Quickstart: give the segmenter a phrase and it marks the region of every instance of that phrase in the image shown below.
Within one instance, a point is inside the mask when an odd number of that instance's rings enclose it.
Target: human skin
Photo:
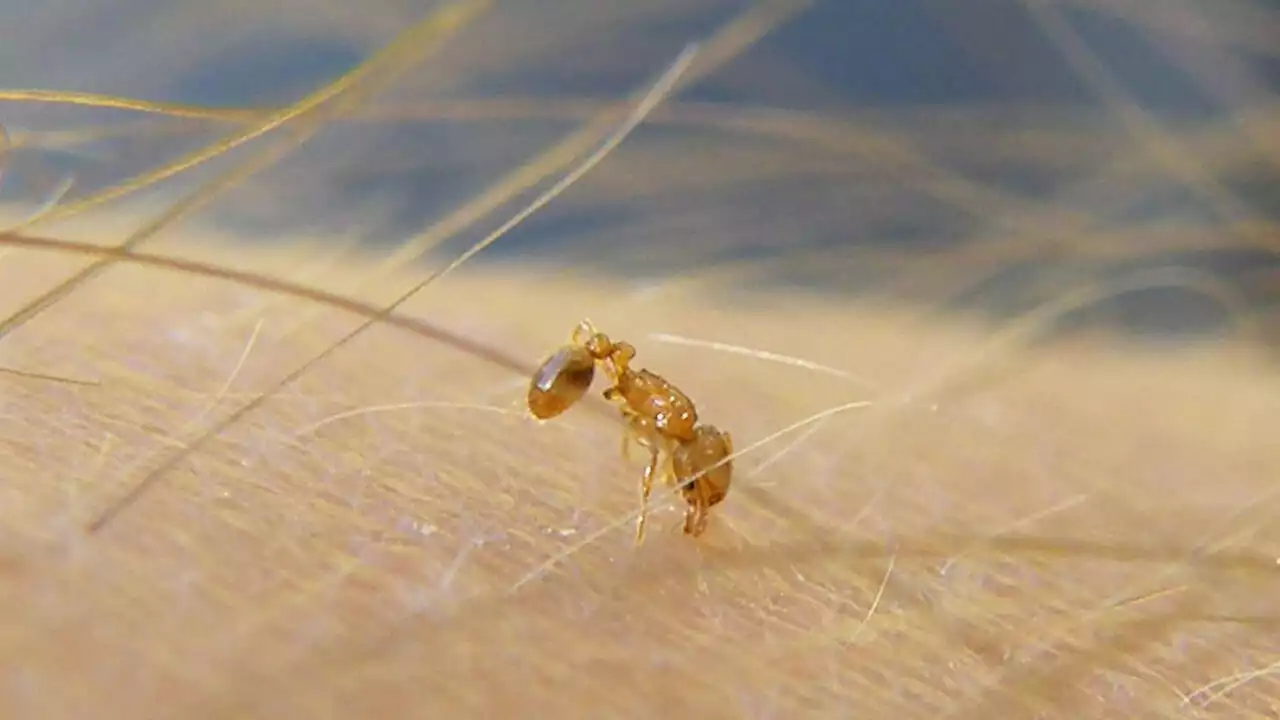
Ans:
[[[272,387],[366,319],[359,309],[192,270],[124,259],[4,340],[3,366],[98,383],[90,386],[5,375],[0,457],[3,573],[0,708],[10,718],[541,717],[723,717],[1000,718],[1270,717],[1279,709],[1276,674],[1265,672],[1280,656],[1280,534],[1273,519],[1280,455],[1271,439],[1280,408],[1275,372],[1245,344],[1148,353],[1110,341],[991,348],[992,329],[884,305],[692,284],[632,288],[582,274],[482,268],[445,277],[399,311],[489,350],[489,360],[401,324],[377,323],[283,388]],[[541,425],[521,414],[527,375],[583,318],[638,347],[637,364],[662,373],[695,399],[702,417],[735,434],[735,484],[700,539],[682,536],[679,503],[659,490],[646,542],[635,548],[632,534],[642,459],[620,457],[618,417],[596,399]],[[201,239],[155,250],[324,290],[376,309],[421,277],[408,270],[373,285],[362,262],[305,264],[320,248],[252,252]],[[92,259],[87,252],[23,249],[0,261],[0,310],[6,313]],[[801,358],[827,370],[662,341],[655,333],[723,342]],[[152,469],[181,458],[100,528],[86,529]],[[757,446],[767,436],[824,409],[871,400]],[[274,396],[229,424],[224,420],[265,391]]]
[[[251,145],[128,197],[115,194],[131,176],[152,174],[219,138],[262,130],[278,109],[324,87],[425,18],[422,2],[168,3],[120,0],[94,8],[16,3],[0,57],[9,88],[4,122],[18,151],[4,157],[3,201],[50,202],[73,179],[61,219],[0,238],[0,319],[96,261],[106,268],[0,342],[0,465],[0,718],[618,718],[1275,718],[1280,711],[1280,532],[1275,525],[1280,380],[1246,327],[1217,344],[1143,350],[1110,335],[1000,339],[1010,317],[958,317],[943,308],[956,297],[1027,306],[1059,273],[1198,262],[1253,290],[1265,287],[1276,243],[1268,204],[1252,218],[1220,187],[1276,164],[1275,105],[1263,77],[1276,28],[1257,1],[1204,11],[1193,3],[957,3],[854,4],[726,1],[497,3],[438,49],[417,40],[386,95],[362,85],[339,120],[294,148],[323,117],[300,117]],[[643,457],[621,458],[619,417],[598,396],[541,425],[522,413],[528,374],[584,317],[638,348],[637,362],[676,383],[740,451],[730,492],[697,540],[680,534],[683,507],[660,487],[643,547],[632,543]],[[617,128],[625,98],[652,83],[684,43],[701,39],[699,61],[634,134],[536,218],[384,319],[376,311],[555,181]],[[114,116],[52,102],[59,89],[217,106]],[[1224,112],[1189,122],[1141,116],[1183,73]],[[1114,92],[1053,28],[1049,6],[1099,28],[1083,39],[1131,92]],[[175,222],[158,198],[203,186],[214,190]],[[572,263],[560,269],[494,265],[524,250]],[[334,251],[370,240],[400,243],[393,259]],[[668,342],[671,335],[756,349],[755,355]],[[770,287],[780,280],[810,284],[805,295]],[[259,166],[235,184],[209,176]],[[95,250],[130,239],[139,255]],[[105,189],[111,207],[75,205]]]

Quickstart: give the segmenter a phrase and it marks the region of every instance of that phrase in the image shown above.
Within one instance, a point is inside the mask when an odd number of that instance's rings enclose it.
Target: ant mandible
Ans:
[[[670,465],[663,475],[670,484],[678,485],[687,506],[683,532],[696,538],[705,530],[709,509],[726,498],[732,475],[732,440],[730,434],[708,424],[698,424],[697,410],[691,399],[666,379],[648,370],[630,367],[637,350],[627,341],[613,341],[585,319],[575,328],[570,341],[545,360],[531,379],[527,398],[530,413],[539,420],[553,419],[584,397],[594,379],[595,367],[602,368],[611,385],[603,391],[604,398],[616,404],[628,429],[622,439],[622,453],[626,458],[632,440],[650,453],[641,483],[641,509],[636,532],[637,545],[643,540],[653,482],[665,455]]]

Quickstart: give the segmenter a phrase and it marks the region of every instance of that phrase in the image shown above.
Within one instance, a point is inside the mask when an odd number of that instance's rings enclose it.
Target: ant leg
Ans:
[[[684,530],[685,534],[696,537],[702,534],[705,529],[709,515],[710,501],[706,487],[696,480],[693,484],[684,490],[684,496],[689,505],[686,511]]]
[[[629,452],[629,443],[634,443],[651,452],[663,453],[665,446],[661,437],[657,432],[653,420],[637,413],[628,406],[624,405],[622,410],[627,426],[627,432],[624,432],[623,441],[626,448],[623,452]],[[662,470],[664,475],[669,473],[670,459]],[[655,466],[654,471],[655,475],[659,472],[659,468]],[[670,455],[669,451],[665,454]]]
[[[695,537],[699,536],[704,532],[707,522],[708,517],[707,508],[703,500],[699,497],[695,502],[690,505],[686,512],[684,527],[685,534]]]
[[[648,449],[650,442],[646,439],[648,435],[647,428],[640,417],[630,413],[629,408],[623,407],[623,414],[627,424],[621,435],[620,451],[624,461],[629,460],[631,445],[634,442]]]
[[[623,435],[623,440],[624,448],[628,440],[628,436],[637,434],[638,428],[634,427],[634,414],[630,407],[628,406],[620,388],[615,384],[602,390],[602,397],[607,401],[615,404],[622,415],[624,420],[628,422],[628,426]],[[623,456],[626,457],[626,451],[624,450]]]
[[[656,445],[650,445],[650,460],[644,471],[641,487],[641,506],[637,526],[635,542],[637,546],[643,542],[648,512],[648,502],[652,491],[653,477],[659,467],[660,454]]]

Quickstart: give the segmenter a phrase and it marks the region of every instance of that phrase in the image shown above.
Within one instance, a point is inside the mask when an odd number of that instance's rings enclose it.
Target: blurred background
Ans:
[[[1083,282],[1168,265],[1197,267],[1222,277],[1261,316],[1273,314],[1278,290],[1280,15],[1269,3],[1247,0],[1204,3],[1131,0],[982,0],[960,4],[927,0],[751,3],[710,0],[635,3],[558,0],[538,3],[499,3],[293,150],[186,217],[262,243],[312,234],[340,235],[367,249],[393,247],[466,203],[588,121],[610,111],[652,83],[690,41],[717,43],[645,124],[584,181],[476,257],[478,263],[539,263],[631,281],[714,278],[730,287],[783,286],[999,318],[1020,312]],[[431,3],[381,1],[356,5],[310,0],[258,3],[71,2],[5,3],[0,85],[13,89],[54,89],[192,106],[142,112],[15,97],[2,108],[12,146],[0,199],[39,205],[61,189],[63,203],[87,197],[233,133],[346,73],[430,9]],[[1213,338],[1230,331],[1231,311],[1196,289],[1163,287],[1125,294],[1073,317],[1073,322],[1147,337]],[[112,208],[161,206],[280,141],[270,134],[107,204]],[[482,237],[559,175],[542,170],[544,179],[505,196],[495,210],[437,237],[421,263],[439,266]]]

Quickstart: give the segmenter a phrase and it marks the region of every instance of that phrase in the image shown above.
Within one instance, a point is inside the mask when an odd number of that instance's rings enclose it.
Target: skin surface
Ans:
[[[947,394],[922,392],[922,381],[980,350],[991,331],[889,309],[781,294],[756,295],[748,308],[712,288],[658,287],[630,299],[612,286],[496,269],[453,275],[403,310],[505,352],[531,372],[585,313],[691,394],[705,419],[734,434],[737,451],[810,414],[861,398],[875,401],[750,450],[735,460],[734,487],[696,542],[679,533],[684,504],[659,488],[646,544],[631,545],[640,461],[619,458],[617,414],[591,400],[542,425],[521,417],[529,377],[398,327],[377,326],[195,451],[96,534],[82,528],[153,466],[354,326],[353,312],[237,283],[122,262],[5,340],[5,366],[102,382],[89,388],[5,375],[0,443],[3,641],[0,646],[0,710],[6,718],[180,718],[576,716],[962,718],[1266,717],[1276,710],[1276,679],[1264,672],[1280,653],[1275,485],[1280,459],[1270,431],[1280,417],[1280,385],[1272,368],[1243,346],[1148,354],[1084,341],[1000,355],[995,376]],[[87,261],[83,256],[16,250],[0,263],[7,308]],[[294,277],[303,250],[229,252],[212,239],[167,246],[165,253]],[[657,332],[749,345],[856,373],[867,386],[826,373],[650,339]],[[352,288],[363,266],[343,262],[301,279],[313,287]],[[409,273],[376,285],[364,298],[379,303],[415,278]],[[530,305],[531,288],[553,301]]]
[[[351,718],[858,718],[862,720],[1256,720],[1280,717],[1280,449],[1280,287],[1275,9],[1257,0],[1146,3],[1121,0],[875,3],[708,0],[489,2],[432,30],[420,0],[48,3],[10,2],[0,43],[5,149],[0,229],[47,202],[61,215],[0,239],[0,319],[90,267],[94,276],[0,339],[0,427],[0,718],[63,720]],[[644,457],[622,458],[623,420],[596,392],[546,423],[526,417],[530,377],[585,316],[690,396],[701,421],[733,436],[733,484],[696,541],[681,533],[687,503],[659,485],[644,545],[632,543]],[[701,48],[670,94],[599,166],[479,256],[313,365],[380,308],[476,243],[607,142],[635,100],[692,40]],[[1058,310],[1015,332],[1019,312],[1067,298],[1086,280],[1169,267],[1210,271],[1236,293],[1188,275],[1061,318]],[[1163,342],[1173,327],[1198,343]]]

